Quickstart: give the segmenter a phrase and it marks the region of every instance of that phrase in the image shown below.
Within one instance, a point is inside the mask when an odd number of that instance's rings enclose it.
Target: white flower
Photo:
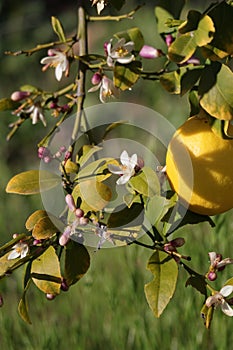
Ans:
[[[100,237],[100,239],[98,243],[97,248],[99,250],[105,242],[106,241],[108,241],[114,244],[114,242],[111,237],[111,233],[109,231],[108,233],[107,226],[105,225],[101,225],[98,223],[95,230],[96,235]]]
[[[63,72],[65,72],[65,75],[68,76],[69,68],[69,62],[67,58],[66,54],[58,50],[52,49],[48,50],[48,56],[43,58],[42,58],[40,62],[41,64],[45,64],[45,67],[43,68],[44,72],[48,67],[54,67],[55,69],[55,76],[58,81],[60,81],[62,77]]]
[[[119,97],[120,91],[114,84],[113,81],[106,76],[104,75],[102,78],[101,82],[90,89],[89,88],[88,92],[94,92],[98,90],[100,90],[99,97],[101,102],[104,103],[108,101],[106,100],[110,97]]]
[[[46,121],[43,114],[42,108],[38,105],[34,105],[32,106],[26,110],[25,109],[25,113],[29,114],[29,112],[32,119],[32,123],[33,125],[37,124],[37,123],[40,119],[44,126],[46,126]]]
[[[221,269],[227,265],[232,264],[233,264],[233,259],[229,258],[222,259],[221,255],[216,253],[217,252],[209,252],[208,254],[210,259],[211,267],[216,270]]]
[[[10,260],[18,258],[18,257],[23,258],[26,256],[29,250],[28,244],[20,242],[15,245],[14,245],[12,249],[13,249],[8,256],[8,260]]]
[[[117,166],[109,163],[108,168],[111,173],[120,175],[120,177],[117,181],[116,183],[119,185],[121,185],[126,184],[135,173],[135,167],[137,164],[137,154],[133,154],[132,157],[129,157],[128,152],[124,150],[121,154],[120,156],[120,160],[122,165]]]
[[[134,49],[134,42],[132,41],[126,42],[125,38],[122,38],[118,40],[118,42],[114,45],[112,45],[112,40],[107,44],[106,49],[108,57],[107,58],[107,62],[108,66],[112,67],[114,64],[114,62],[118,62],[122,64],[127,64],[133,61],[135,57],[132,53]]]
[[[98,16],[104,8],[106,4],[106,1],[104,0],[93,0],[92,5],[92,6],[96,5],[97,6],[97,10]]]
[[[228,316],[232,317],[233,315],[233,310],[230,305],[229,305],[225,299],[227,297],[233,292],[233,286],[231,285],[227,285],[223,287],[222,287],[220,291],[217,293],[207,298],[206,302],[206,306],[209,307],[213,306],[215,307],[220,306],[223,313],[224,313]]]

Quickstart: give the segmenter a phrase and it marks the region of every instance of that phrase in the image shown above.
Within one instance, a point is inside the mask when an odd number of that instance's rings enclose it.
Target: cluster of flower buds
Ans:
[[[65,152],[65,158],[66,156],[66,148],[65,146],[61,146],[57,152],[54,153],[56,154],[51,154],[50,150],[47,147],[41,146],[38,149],[38,157],[44,161],[45,163],[49,163],[54,159],[60,159]]]
[[[69,209],[69,210],[73,212],[75,216],[75,220],[69,225],[65,227],[64,231],[60,237],[59,242],[60,246],[65,246],[68,242],[70,239],[70,237],[75,231],[78,226],[85,226],[89,223],[89,219],[88,218],[84,216],[84,212],[81,208],[77,208],[75,204],[73,196],[71,194],[67,194],[65,198],[66,203]]]
[[[211,281],[212,281],[216,280],[217,276],[217,272],[222,271],[225,267],[226,265],[233,264],[233,259],[229,258],[222,259],[222,255],[215,252],[210,252],[208,253],[210,260],[210,265],[209,270],[206,275],[206,278]]]
[[[177,252],[177,248],[178,248],[184,245],[185,243],[185,242],[184,238],[180,237],[179,237],[177,238],[176,238],[167,243],[165,243],[163,248],[165,252],[166,252],[172,256],[176,262],[179,262],[181,258],[186,258],[184,259],[190,260],[189,257],[188,257],[181,255]]]

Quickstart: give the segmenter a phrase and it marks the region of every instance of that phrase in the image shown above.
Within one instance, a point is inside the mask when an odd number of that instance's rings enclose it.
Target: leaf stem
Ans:
[[[133,15],[141,8],[146,4],[141,4],[143,5],[139,5],[133,10],[128,13],[122,15],[114,16],[108,15],[110,16],[88,16],[86,17],[88,21],[116,21],[118,22],[124,19],[133,19]]]

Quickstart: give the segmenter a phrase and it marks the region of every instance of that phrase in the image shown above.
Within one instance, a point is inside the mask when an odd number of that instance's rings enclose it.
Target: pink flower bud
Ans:
[[[12,93],[11,96],[11,100],[14,101],[19,101],[26,98],[26,97],[30,96],[30,92],[26,91],[16,91]]]
[[[64,153],[66,151],[66,147],[65,146],[61,146],[59,150],[60,150],[60,152]]]
[[[55,299],[56,295],[48,293],[46,294],[46,298],[47,300],[51,300]]]
[[[157,58],[163,55],[162,51],[153,47],[148,45],[144,45],[140,51],[139,54],[142,57],[148,59],[152,59]]]
[[[41,240],[37,239],[36,238],[33,242],[33,244],[34,246],[40,244],[41,242]]]
[[[65,279],[63,277],[61,285],[61,290],[65,292],[69,290],[69,288],[68,284],[67,284]]]
[[[61,246],[65,246],[68,242],[70,238],[71,230],[70,226],[67,226],[64,231],[62,235],[61,235],[59,239],[59,243]]]
[[[78,208],[75,210],[75,216],[78,218],[82,218],[84,215],[84,211],[82,209]]]
[[[98,72],[96,73],[92,76],[92,77],[91,81],[93,85],[95,85],[99,84],[102,80],[102,75]]]
[[[42,159],[45,157],[50,155],[50,153],[49,149],[43,146],[42,146],[38,148],[38,156],[41,160]]]
[[[174,40],[173,36],[171,34],[167,34],[169,35],[166,35],[165,41],[167,46],[169,47],[172,43]]]
[[[171,241],[170,240],[170,244],[174,247],[180,247],[184,245],[185,243],[185,242],[184,238],[179,237],[177,238],[176,238]]]
[[[71,194],[67,194],[65,198],[65,200],[68,206],[71,211],[75,211],[76,207],[73,197]]]
[[[51,157],[49,156],[45,156],[43,159],[46,164],[50,163],[51,161]]]
[[[56,53],[54,49],[50,49],[47,51],[48,55],[49,56],[55,56]]]
[[[207,276],[207,277],[209,281],[213,281],[217,279],[217,275],[216,272],[212,271],[210,271]]]

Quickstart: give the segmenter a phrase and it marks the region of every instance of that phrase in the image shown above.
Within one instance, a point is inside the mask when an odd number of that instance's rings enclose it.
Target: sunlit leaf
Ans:
[[[102,148],[98,146],[90,145],[84,145],[81,150],[81,152],[77,161],[81,167],[97,152],[101,150]]]
[[[61,23],[56,17],[52,16],[51,19],[51,23],[54,31],[58,36],[61,41],[65,42],[66,40],[63,28]]]
[[[177,264],[174,259],[170,258],[167,254],[163,252],[155,251],[150,258],[147,265],[147,269],[150,270],[154,277],[153,280],[145,285],[145,293],[147,301],[156,318],[160,316],[172,297],[175,291],[178,274],[178,268]]]
[[[32,279],[36,286],[42,291],[47,294],[51,294],[55,295],[60,293],[61,277],[60,266],[58,258],[54,248],[51,245],[46,251],[32,262],[31,271]]]
[[[32,236],[36,239],[40,240],[41,239],[45,239],[50,237],[59,231],[58,230],[58,229],[53,223],[49,217],[50,216],[46,216],[38,220],[38,221],[35,225],[32,232]]]
[[[48,216],[47,212],[44,210],[38,210],[34,212],[33,212],[28,218],[25,224],[26,229],[29,231],[33,230],[34,227],[37,222],[41,219]]]
[[[134,49],[139,52],[144,44],[144,40],[143,36],[141,32],[136,26],[125,31],[119,32],[113,35],[118,39],[123,38],[125,38],[126,42],[133,41],[134,43]]]
[[[65,268],[64,277],[66,281],[66,282],[69,286],[75,283],[82,278],[89,268],[90,264],[90,257],[88,252],[84,245],[78,243],[74,241],[69,241],[65,248]]]
[[[209,81],[213,82],[209,89],[207,85],[201,97],[200,103],[203,109],[212,116],[218,119],[225,120],[233,120],[233,95],[232,91],[233,81],[233,73],[230,68],[223,64],[222,64],[221,68],[215,76],[211,76],[211,71],[209,74]],[[201,80],[200,86],[203,91],[203,85],[208,83],[208,75],[205,77],[206,83],[204,83],[204,80]]]
[[[215,30],[214,24],[212,20],[209,16],[205,15],[200,21],[194,35],[195,35],[195,41],[198,47],[199,46],[200,47],[205,45],[209,43],[213,40],[213,37]]]
[[[155,195],[160,193],[160,183],[157,175],[155,171],[149,167],[143,167],[141,171],[137,175],[132,177],[129,182],[129,183],[135,191],[148,197],[151,197]]]
[[[61,181],[60,177],[50,172],[44,170],[38,171],[40,170],[29,170],[31,171],[26,171],[18,174],[11,178],[7,185],[6,190],[7,193],[12,193],[26,195],[37,194],[43,191],[48,190],[58,185]]]
[[[136,61],[131,62],[131,63],[123,65],[122,64],[116,63],[114,67],[114,77],[113,82],[114,80],[114,85],[119,88],[123,91],[131,88],[138,80],[140,76],[141,70],[141,62],[137,61]]]
[[[156,225],[164,216],[173,205],[174,207],[175,199],[170,199],[172,200],[166,199],[167,198],[161,196],[155,195],[149,199],[146,205],[145,214],[151,225]]]
[[[167,72],[163,73],[160,77],[160,82],[164,89],[170,93],[175,94],[180,94],[181,89],[180,80],[180,70],[176,70],[176,71]]]

